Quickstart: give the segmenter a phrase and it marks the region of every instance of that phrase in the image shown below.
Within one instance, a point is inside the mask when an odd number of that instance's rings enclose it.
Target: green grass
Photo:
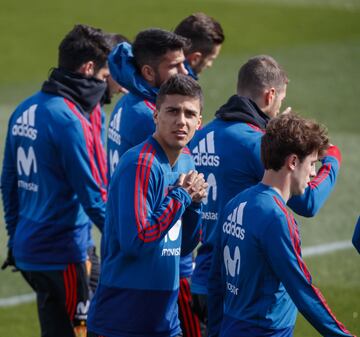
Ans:
[[[218,18],[224,27],[226,39],[223,49],[213,68],[202,74],[200,81],[205,93],[205,121],[211,120],[217,108],[221,105],[234,93],[238,68],[251,56],[263,53],[272,55],[284,66],[290,79],[285,106],[291,106],[303,115],[317,119],[328,126],[332,142],[340,146],[343,156],[343,163],[335,191],[315,219],[300,218],[303,246],[307,246],[351,239],[354,225],[359,213],[359,196],[360,176],[358,172],[360,135],[358,129],[360,122],[357,99],[360,95],[360,0],[216,0],[180,1],[166,0],[149,1],[143,0],[98,2],[94,0],[62,1],[58,2],[39,0],[29,2],[4,0],[1,5],[0,18],[0,44],[3,48],[0,59],[0,159],[3,149],[8,117],[18,102],[38,89],[51,67],[56,65],[57,46],[64,35],[76,23],[81,22],[100,27],[108,31],[120,32],[132,39],[139,30],[153,26],[171,29],[184,17],[192,12],[203,11]],[[334,313],[354,333],[360,336],[360,257],[354,250],[350,250],[306,259],[312,273],[315,284],[321,289]],[[0,309],[0,335],[26,337],[39,335],[35,303]],[[31,292],[19,273],[1,272],[0,298]],[[299,316],[295,337],[318,336],[313,328]],[[0,261],[4,258],[6,251],[6,239],[2,211],[0,211]]]
[[[30,337],[40,337],[40,330],[37,315],[36,303],[32,303],[21,305],[4,309],[5,308],[0,308],[0,316],[1,320],[0,329],[0,336],[14,336],[21,337],[19,336]]]

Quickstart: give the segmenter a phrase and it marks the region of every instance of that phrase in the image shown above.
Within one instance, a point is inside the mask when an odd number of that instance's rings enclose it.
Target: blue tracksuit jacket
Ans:
[[[108,131],[107,154],[108,168],[108,172],[111,178],[121,157],[126,151],[142,142],[154,133],[155,129],[155,125],[153,119],[153,115],[158,88],[151,87],[138,72],[134,64],[134,60],[132,52],[131,45],[125,42],[118,45],[116,49],[109,55],[109,65],[112,76],[117,82],[129,90],[129,93],[123,96],[116,105],[111,115]],[[191,275],[192,271],[192,257],[190,255],[181,259],[181,277],[186,277]]]
[[[207,294],[207,281],[211,260],[212,246],[208,239],[215,228],[218,218],[218,213],[230,199],[243,190],[258,183],[263,178],[264,170],[260,155],[261,138],[264,131],[259,125],[265,127],[267,120],[255,103],[248,99],[234,95],[218,112],[219,116],[196,133],[190,145],[197,170],[203,173],[209,185],[208,196],[204,202],[202,226],[202,245],[199,249],[196,259],[196,266],[192,278],[191,290],[195,293]],[[292,198],[288,204],[294,211],[303,216],[313,216],[322,206],[333,189],[339,171],[341,156],[339,150],[333,146],[322,160],[322,165],[316,177],[310,184],[303,195]],[[232,113],[239,115],[237,120],[230,119]]]
[[[198,229],[201,218],[200,204],[193,204],[189,195],[184,189],[175,186],[179,175],[192,159],[190,153],[183,153],[174,166],[170,167],[167,157],[158,143],[151,137],[143,143],[129,150],[123,157],[110,182],[106,218],[102,243],[102,261],[100,281],[90,307],[88,318],[88,330],[109,337],[128,337],[175,336],[180,333],[177,304],[179,281],[179,266],[180,254],[188,254],[196,246]]]
[[[215,235],[215,246],[209,280],[209,336],[236,337],[291,336],[296,318],[296,306],[303,315],[319,332],[323,337],[352,336],[341,323],[337,321],[319,290],[313,285],[311,276],[301,256],[300,239],[298,226],[293,216],[287,209],[282,197],[271,187],[260,183],[239,194],[228,203],[221,213]],[[220,334],[218,328],[222,318]]]
[[[87,120],[72,102],[62,97],[40,91],[20,104],[10,118],[8,127],[1,180],[1,187],[7,231],[9,236],[8,244],[13,250],[16,262],[22,269],[39,270],[57,267],[70,263],[84,261],[86,257],[86,250],[88,243],[89,219],[102,229],[104,223],[106,191],[104,184],[106,177],[105,155],[100,141],[101,123],[101,112],[99,104]]]

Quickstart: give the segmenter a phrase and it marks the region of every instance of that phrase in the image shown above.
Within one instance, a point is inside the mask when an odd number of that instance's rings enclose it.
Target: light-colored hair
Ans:
[[[273,87],[278,91],[282,89],[289,81],[286,73],[280,66],[275,59],[267,55],[259,55],[248,60],[240,69],[238,75],[237,92],[239,96],[244,96],[256,100],[265,90]]]

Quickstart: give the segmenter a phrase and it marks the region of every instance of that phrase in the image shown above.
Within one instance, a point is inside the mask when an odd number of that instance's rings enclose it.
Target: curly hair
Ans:
[[[329,148],[329,139],[327,135],[327,129],[323,126],[315,121],[303,118],[294,113],[284,114],[272,119],[267,126],[266,130],[261,142],[261,156],[265,169],[271,169],[277,171],[281,169],[284,164],[287,157],[291,154],[296,154],[301,162],[309,155],[315,151],[321,156]]]

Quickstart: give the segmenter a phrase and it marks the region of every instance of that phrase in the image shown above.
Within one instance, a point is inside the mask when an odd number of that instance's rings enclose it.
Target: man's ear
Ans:
[[[141,68],[141,73],[145,80],[151,84],[153,84],[155,81],[155,74],[156,76],[154,69],[149,65],[143,65]]]
[[[196,68],[196,67],[201,61],[202,57],[202,53],[200,52],[194,52],[192,53],[187,55],[186,58],[186,59],[189,64],[191,68]]]
[[[196,127],[196,130],[199,130],[201,128],[202,122],[202,115],[200,115],[198,119],[198,123]]]
[[[272,105],[270,104],[272,103],[274,98],[275,98],[276,91],[274,87],[271,87],[271,88],[265,91],[264,96],[266,106]]]
[[[157,125],[158,119],[158,112],[157,108],[156,108],[153,113],[153,118],[155,125]]]
[[[290,154],[286,159],[286,166],[292,171],[294,171],[297,166],[299,162],[299,159],[297,155],[295,154]]]
[[[78,70],[78,72],[87,77],[93,77],[95,74],[95,63],[93,61],[89,61],[83,64],[82,64]]]

